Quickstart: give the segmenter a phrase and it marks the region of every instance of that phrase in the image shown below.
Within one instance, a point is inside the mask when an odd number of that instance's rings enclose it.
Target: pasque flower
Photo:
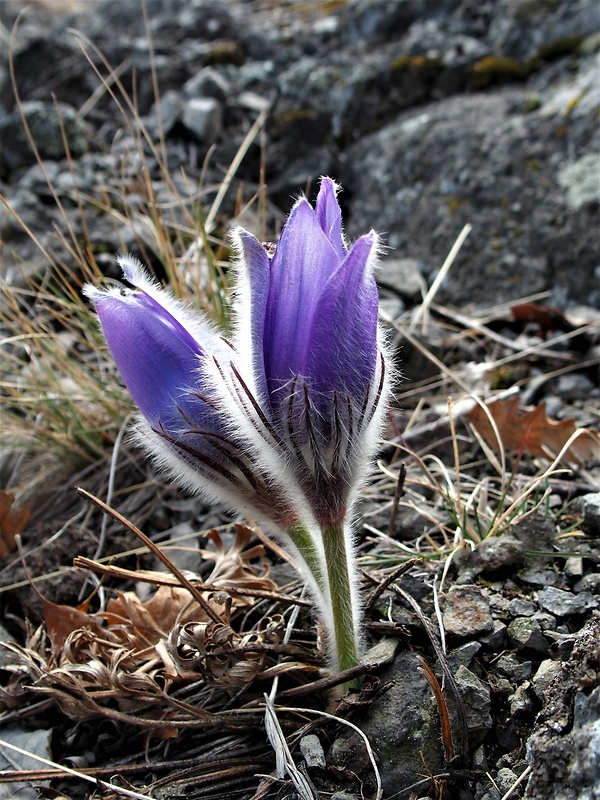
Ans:
[[[303,197],[295,204],[272,256],[246,231],[237,231],[241,254],[239,265],[240,306],[238,334],[239,348],[245,347],[245,362],[252,365],[253,387],[272,425],[273,441],[286,448],[291,466],[319,524],[333,524],[346,518],[355,491],[363,476],[385,402],[381,402],[387,386],[385,364],[378,328],[378,294],[372,270],[377,251],[377,235],[372,231],[358,240],[349,252],[344,241],[334,182],[323,178],[315,209]]]
[[[257,518],[292,551],[309,581],[325,622],[334,664],[343,670],[357,663],[360,630],[360,608],[356,591],[353,547],[349,519],[379,431],[388,392],[385,350],[379,333],[377,291],[372,271],[377,252],[378,240],[373,230],[349,248],[344,240],[335,183],[324,177],[314,210],[304,197],[295,203],[276,247],[265,245],[240,227],[233,235],[238,249],[235,335],[230,342],[219,335],[207,321],[157,286],[130,256],[119,259],[132,290],[86,288],[96,306],[108,345],[122,377],[142,415],[138,424],[138,438],[163,467],[188,487]]]

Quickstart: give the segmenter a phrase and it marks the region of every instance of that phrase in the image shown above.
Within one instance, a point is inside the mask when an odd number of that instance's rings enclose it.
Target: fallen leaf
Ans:
[[[96,616],[106,621],[108,630],[118,635],[126,645],[134,651],[139,652],[156,645],[162,640],[166,640],[173,626],[178,622],[182,624],[191,620],[206,620],[206,615],[187,590],[177,586],[160,586],[153,595],[143,603],[134,592],[117,592],[117,597],[110,599],[104,612],[98,612]],[[213,604],[217,613],[220,606]]]
[[[578,466],[592,460],[600,459],[600,433],[594,429],[578,429],[573,419],[555,420],[546,415],[545,402],[532,409],[526,409],[519,406],[519,399],[516,394],[506,399],[498,399],[487,404],[487,409],[496,423],[501,439],[501,446],[506,450],[525,450],[537,456],[551,460],[555,458],[576,431],[581,431],[563,455],[565,461]],[[499,450],[499,444],[485,410],[478,403],[467,415],[467,419],[471,422],[492,449]]]
[[[89,629],[100,636],[103,632],[101,626],[90,616],[79,608],[53,603],[40,595],[43,604],[45,625],[55,654],[60,653],[69,635],[80,629]]]
[[[0,557],[4,556],[16,549],[15,537],[25,529],[30,517],[30,511],[28,508],[16,509],[13,506],[15,499],[13,494],[4,490],[0,490]]]
[[[517,322],[532,323],[538,326],[540,332],[544,338],[551,332],[556,330],[566,332],[570,332],[576,329],[564,316],[560,310],[550,306],[529,302],[527,303],[516,304],[511,307],[512,318]]]

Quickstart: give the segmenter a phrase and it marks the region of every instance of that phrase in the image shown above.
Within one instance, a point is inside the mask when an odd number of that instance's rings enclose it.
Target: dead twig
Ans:
[[[85,568],[97,573],[112,577],[157,585],[170,586],[179,586],[180,582],[178,576],[143,570],[131,570],[110,564],[106,565],[92,559],[77,555],[73,560],[73,566],[79,568]],[[271,600],[301,606],[307,608],[312,608],[313,604],[304,599],[272,591],[247,588],[216,584],[208,584],[193,579],[192,584],[196,589],[207,592],[224,592],[232,596],[245,596]]]
[[[388,525],[387,535],[393,537],[395,527],[395,523],[400,499],[401,499],[404,493],[404,484],[406,477],[406,466],[404,462],[402,462],[399,468],[399,472],[395,488]]]
[[[418,558],[412,558],[400,565],[382,581],[378,585],[373,591],[366,601],[365,607],[366,613],[371,610],[383,592],[388,588],[404,574],[422,560]],[[365,576],[372,580],[371,576],[367,575]]]

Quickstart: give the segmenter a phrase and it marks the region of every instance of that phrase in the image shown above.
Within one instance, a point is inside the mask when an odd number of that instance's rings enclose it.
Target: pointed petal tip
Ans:
[[[98,288],[92,284],[88,283],[82,287],[82,294],[95,305],[100,300],[106,295],[106,291]]]
[[[117,256],[116,260],[122,270],[124,278],[131,284],[140,288],[151,279],[147,270],[140,261],[131,254],[122,254]]]
[[[337,183],[335,180],[328,176],[320,176],[320,189],[329,192],[333,192],[334,196],[336,196],[338,192],[342,190],[341,184]]]

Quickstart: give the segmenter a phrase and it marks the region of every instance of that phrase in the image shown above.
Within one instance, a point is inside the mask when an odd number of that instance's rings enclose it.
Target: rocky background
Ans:
[[[131,208],[140,171],[134,140],[95,71],[106,60],[114,67],[153,137],[164,131],[170,173],[181,194],[189,192],[181,170],[193,181],[200,177],[207,154],[215,144],[203,184],[218,186],[255,119],[267,112],[264,134],[248,149],[223,208],[223,222],[232,214],[237,188],[248,198],[258,186],[263,159],[273,234],[301,188],[313,195],[318,176],[328,173],[343,185],[341,199],[350,237],[374,227],[383,234],[388,251],[378,277],[392,300],[384,307],[393,316],[415,301],[432,281],[465,224],[474,226],[437,296],[446,303],[483,308],[546,291],[546,302],[571,312],[583,304],[588,320],[600,311],[599,207],[600,6],[592,0],[372,0],[276,3],[267,1],[145,0],[146,16],[138,0],[47,0],[35,3],[21,19],[14,43],[14,75],[26,118],[68,223],[107,273],[115,274],[113,254],[123,248],[152,254],[153,241],[132,224],[118,227],[109,215],[89,204],[85,229],[72,187],[88,198],[120,197],[129,181]],[[597,800],[600,769],[598,591],[597,556],[600,526],[597,494],[588,493],[584,529],[597,539],[586,556],[564,557],[561,568],[523,554],[552,549],[555,531],[539,520],[499,539],[493,537],[465,564],[445,599],[444,625],[449,635],[453,670],[467,706],[474,769],[493,774],[495,786],[483,778],[465,798],[497,800],[504,796],[566,800]],[[24,227],[67,264],[70,256],[55,233],[66,226],[23,131],[8,70],[8,40],[23,3],[6,0],[0,4],[3,61],[0,65],[0,192],[21,220],[0,203],[1,276],[17,284],[25,273],[43,273],[48,263]],[[382,759],[386,798],[405,788],[422,768],[408,759],[422,749],[432,765],[439,748],[438,716],[425,713],[431,694],[417,673],[416,655],[407,648],[382,677],[391,682],[390,703],[374,704],[363,725]],[[327,764],[358,775],[369,766],[351,738],[339,737],[327,754]],[[588,399],[596,389],[591,374],[561,377],[580,379],[574,398],[557,389],[556,403]],[[146,159],[155,193],[166,209],[174,198],[148,151]],[[426,616],[434,617],[433,600],[406,577]],[[421,376],[404,351],[404,370],[412,381]],[[422,629],[419,620],[406,616],[415,644]],[[153,64],[161,100],[156,109]],[[94,722],[89,733],[92,749],[98,733]],[[65,158],[63,135],[67,139],[72,162]]]
[[[600,6],[593,0],[426,0],[352,0],[348,2],[209,2],[205,0],[146,0],[148,27],[153,43],[162,122],[174,176],[182,166],[192,178],[199,173],[209,147],[217,144],[208,175],[220,181],[252,121],[266,109],[266,177],[270,197],[286,213],[299,189],[313,185],[321,174],[333,175],[341,184],[349,234],[355,236],[372,226],[383,233],[390,253],[380,279],[408,296],[434,276],[466,222],[474,226],[438,296],[447,302],[484,306],[549,290],[552,304],[562,308],[582,304],[600,307],[599,227],[600,171],[598,112],[600,93]],[[126,88],[135,87],[137,106],[153,134],[159,131],[151,73],[152,56],[141,6],[136,0],[48,0],[36,4],[22,19],[14,47],[16,83],[30,126],[59,193],[72,188],[52,97],[60,107],[80,189],[90,195],[111,182],[128,134],[118,133],[122,123],[107,92],[90,102],[100,82],[71,28],[84,33],[118,72]],[[0,76],[0,132],[2,155],[0,190],[45,243],[54,218],[45,183],[25,139],[12,92],[5,47]],[[0,233],[6,247],[35,270],[42,258],[9,213],[1,210]],[[122,248],[106,218],[89,227],[93,243],[100,253]],[[250,185],[257,183],[261,154],[258,142],[251,148],[236,175]],[[22,3],[6,0],[0,6],[5,41]],[[87,46],[95,64],[101,57]]]

